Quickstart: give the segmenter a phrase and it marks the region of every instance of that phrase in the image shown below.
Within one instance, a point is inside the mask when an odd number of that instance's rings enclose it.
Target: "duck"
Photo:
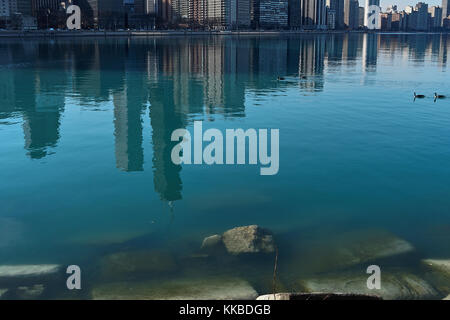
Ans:
[[[278,76],[277,79],[278,80],[285,80],[285,78],[283,77]]]
[[[414,92],[414,96],[415,100],[417,98],[425,98],[425,95],[421,94],[416,94],[416,92]]]
[[[438,99],[443,99],[447,97],[444,95],[437,94],[435,91],[434,96],[435,100]]]

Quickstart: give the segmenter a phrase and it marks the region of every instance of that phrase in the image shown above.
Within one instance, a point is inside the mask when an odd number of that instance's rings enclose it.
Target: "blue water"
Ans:
[[[169,251],[179,258],[199,249],[203,237],[242,225],[257,224],[270,229],[279,239],[280,253],[284,244],[319,239],[326,246],[332,235],[341,232],[374,229],[386,230],[411,243],[421,257],[449,257],[450,249],[450,99],[432,101],[434,92],[450,96],[447,55],[450,45],[449,35],[330,34],[283,37],[226,37],[1,40],[0,48],[0,264],[39,263],[80,264],[89,268],[103,254],[120,250],[148,247]],[[192,132],[194,120],[203,120],[203,128],[271,128],[280,130],[280,170],[276,176],[260,176],[259,165],[189,165],[175,166],[170,159],[170,135],[175,128],[186,128]],[[428,97],[413,101],[413,91]],[[305,261],[299,268],[311,271]],[[400,259],[399,264],[410,265]]]

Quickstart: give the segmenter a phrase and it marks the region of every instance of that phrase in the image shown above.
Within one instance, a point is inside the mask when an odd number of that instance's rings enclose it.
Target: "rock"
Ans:
[[[356,294],[329,293],[278,293],[274,294],[268,294],[259,296],[256,300],[381,300],[381,298],[377,296],[372,295]]]
[[[0,279],[5,278],[19,277],[40,276],[52,274],[56,273],[60,270],[60,266],[55,264],[50,264],[46,265],[8,265],[0,266]]]
[[[349,272],[330,275],[324,275],[319,278],[302,280],[300,284],[304,291],[309,292],[327,292],[353,294],[376,295],[388,300],[395,299],[418,299],[435,298],[439,295],[429,283],[413,274],[396,272],[392,273],[384,271],[381,275],[381,289],[375,289],[371,290],[367,288],[367,280],[368,276],[362,272],[360,273]]]
[[[427,259],[423,260],[423,263],[431,269],[435,271],[440,272],[450,277],[450,259],[445,260],[443,259]]]
[[[450,300],[450,293],[448,296],[443,299],[444,300]]]
[[[60,265],[53,264],[41,265],[6,265],[0,266],[0,286],[4,287],[8,287],[27,286],[31,285],[46,282],[44,283],[56,282],[60,281],[61,275],[62,274]]]
[[[40,284],[39,284],[29,287],[25,286],[19,287],[15,290],[16,296],[21,299],[27,299],[25,300],[34,299],[38,299],[43,293],[45,289],[44,285]]]
[[[358,232],[351,232],[327,236],[325,241],[321,238],[305,239],[300,239],[297,241],[292,241],[292,246],[284,251],[291,251],[291,257],[288,257],[289,263],[289,273],[296,274],[300,269],[303,273],[310,273],[327,272],[345,269],[360,264],[364,264],[378,260],[388,258],[413,252],[414,248],[410,243],[391,234],[389,232],[377,230],[365,230]],[[289,252],[284,255],[289,255]]]
[[[0,288],[0,299],[2,299],[2,297],[3,297],[7,294],[8,290],[9,289],[6,289]]]
[[[428,271],[427,276],[429,280],[437,289],[443,293],[446,293],[450,291],[450,259],[426,259],[422,261],[422,262],[425,267]]]
[[[176,267],[175,261],[171,255],[160,251],[152,250],[149,251],[142,250],[138,251],[128,251],[120,252],[108,255],[102,258],[100,264],[101,264],[100,269],[101,276],[105,278],[130,277],[132,278],[140,274],[145,274],[149,276],[156,274],[168,273],[174,271]]]
[[[223,242],[228,252],[234,255],[245,253],[271,253],[275,251],[275,246],[272,234],[268,231],[256,225],[249,226],[237,227],[225,232],[222,237]]]
[[[203,241],[201,248],[202,249],[207,249],[216,247],[222,245],[222,238],[221,236],[216,234],[205,238]]]
[[[196,279],[182,278],[160,283],[154,281],[150,282],[119,282],[101,285],[93,288],[92,293],[92,298],[99,300],[198,300],[253,300],[257,297],[257,293],[247,281],[235,278],[228,278],[206,277],[201,279]]]

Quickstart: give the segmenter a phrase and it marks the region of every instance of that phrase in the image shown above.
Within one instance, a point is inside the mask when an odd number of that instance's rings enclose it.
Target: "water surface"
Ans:
[[[292,280],[325,269],[333,271],[334,265],[321,268],[329,262],[313,258],[331,247],[335,235],[372,230],[386,231],[411,243],[416,249],[416,259],[398,257],[393,263],[403,268],[414,268],[421,258],[450,257],[450,99],[433,101],[434,92],[450,96],[447,55],[450,45],[449,35],[324,34],[283,37],[223,37],[1,40],[0,52],[0,264],[30,264],[43,263],[78,264],[90,271],[87,287],[96,284],[95,271],[102,256],[116,251],[143,249],[170,253],[180,265],[166,277],[195,273],[184,261],[198,250],[204,237],[241,225],[258,224],[275,232],[280,252],[280,277],[288,288],[292,288]],[[259,166],[236,166],[174,165],[170,160],[172,130],[180,128],[192,129],[194,120],[203,120],[203,128],[278,128],[280,132],[280,170],[276,176],[259,176]],[[249,280],[260,291],[268,290],[274,261],[270,258],[244,259],[222,270],[215,264],[205,264],[197,273],[237,274]],[[413,91],[428,95],[425,99],[413,101]]]

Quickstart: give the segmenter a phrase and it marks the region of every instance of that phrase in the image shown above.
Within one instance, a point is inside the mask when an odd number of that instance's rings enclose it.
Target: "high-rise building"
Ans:
[[[344,22],[345,28],[350,29],[358,29],[359,25],[359,4],[358,0],[344,0]]]
[[[189,19],[194,25],[201,26],[205,24],[207,19],[207,8],[208,0],[190,0],[189,3]]]
[[[371,17],[371,19],[375,19],[375,21],[378,21],[378,17],[373,17],[371,16],[375,13],[372,11],[368,9],[372,6],[380,6],[380,0],[366,0],[364,14],[364,26],[369,26],[369,17]]]
[[[326,29],[326,4],[325,0],[302,0],[301,5],[302,10],[301,15],[301,22],[304,29]]]
[[[335,10],[330,9],[327,5],[326,9],[327,11],[327,27],[329,30],[333,30],[336,29],[336,14]]]
[[[228,25],[230,14],[230,1],[224,0],[207,0],[207,16],[208,24],[216,28],[226,28]]]
[[[442,0],[442,24],[441,24],[443,27],[443,20],[447,18],[450,14],[450,0]]]
[[[259,17],[259,23],[260,27],[267,28],[284,28],[288,26],[288,0],[260,0]]]
[[[288,17],[288,24],[291,29],[297,29],[302,26],[301,25],[301,0],[289,0],[288,5],[289,14]]]
[[[358,27],[362,28],[363,26],[364,28],[364,7],[359,7],[358,10],[359,10],[358,21]]]
[[[428,4],[422,2],[418,2],[415,8],[415,11],[417,11],[417,17],[416,30],[420,31],[424,31],[428,30],[428,15],[429,17],[428,10]]]
[[[442,8],[438,6],[433,6],[427,11],[429,11],[430,17],[430,28],[435,29],[437,29],[441,27],[442,19]]]
[[[230,6],[231,6],[230,15],[230,23],[232,28],[238,27],[249,27],[250,25],[250,18],[251,0],[228,0],[231,1]]]
[[[30,0],[15,0],[16,4],[16,8],[15,6],[16,12],[20,13],[25,16],[32,16],[32,1]]]
[[[336,13],[334,15],[335,17],[335,28],[338,29],[343,29],[344,27],[344,0],[326,0],[326,6],[330,9],[328,10],[332,10]]]

